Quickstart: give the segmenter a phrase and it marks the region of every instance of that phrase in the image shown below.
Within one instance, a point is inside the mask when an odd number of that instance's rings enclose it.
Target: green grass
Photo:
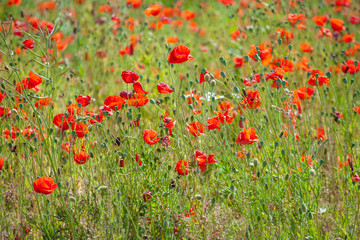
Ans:
[[[175,29],[170,23],[157,30],[150,29],[151,22],[159,23],[161,15],[146,17],[143,11],[154,2],[145,0],[139,9],[128,8],[125,1],[109,1],[113,13],[122,20],[117,30],[110,13],[101,13],[98,8],[109,2],[87,0],[81,4],[69,0],[57,1],[54,9],[40,11],[38,1],[22,0],[22,5],[9,7],[5,1],[0,3],[0,16],[3,20],[0,43],[0,90],[4,97],[0,105],[11,110],[10,116],[0,113],[0,156],[4,161],[0,176],[0,239],[270,239],[359,239],[359,184],[352,179],[359,171],[359,115],[352,108],[360,106],[358,74],[342,73],[341,64],[349,59],[359,60],[359,52],[346,56],[345,51],[359,43],[359,25],[351,24],[348,19],[351,15],[358,16],[360,9],[356,1],[338,11],[325,1],[301,1],[293,7],[285,0],[278,5],[266,0],[260,8],[257,1],[249,1],[247,9],[237,1],[234,6],[225,6],[217,1],[183,1],[182,7],[171,1],[159,1],[160,5],[196,12],[196,18],[188,21],[177,15],[169,17],[173,22],[182,18],[183,25]],[[88,123],[89,133],[81,140],[72,129],[61,132],[53,123],[54,116],[60,113],[67,113],[67,105],[74,103],[78,95],[92,95],[91,103],[84,108],[97,113],[107,97],[125,90],[132,91],[133,87],[122,80],[121,73],[126,70],[136,71],[149,100],[145,106],[137,108],[126,104],[99,123],[89,124],[90,117],[83,114],[75,116],[77,122]],[[273,69],[250,58],[239,68],[234,68],[233,57],[246,57],[252,45],[258,46],[265,41],[271,44],[272,59],[287,58],[294,63],[294,71],[285,73],[281,88],[271,88],[273,80],[264,79]],[[327,15],[344,21],[345,30],[334,37],[316,38],[320,28],[311,19],[318,15]],[[231,123],[221,124],[220,131],[207,129],[208,119],[217,116],[218,106],[222,101],[232,102],[236,116]],[[161,138],[169,135],[163,120],[164,113],[176,121],[168,148],[160,142],[148,145],[143,138],[144,129],[154,129]],[[177,64],[168,63],[167,56],[172,49],[181,44],[186,44],[195,60]],[[294,101],[293,90],[304,86],[314,88],[315,92],[309,99],[301,100],[301,113],[296,115],[297,105],[289,104],[291,111],[285,110],[284,103]],[[42,77],[39,93],[28,89],[16,92],[16,84],[27,77],[31,71]],[[49,195],[34,192],[33,184],[36,179],[44,176],[53,178],[58,187]],[[67,152],[60,146],[67,141],[79,151],[85,138],[84,149],[89,155],[89,160],[83,165],[75,164],[73,151]],[[243,128],[254,128],[260,142],[242,146],[235,141]],[[261,106],[257,109],[248,109],[241,103],[248,89],[259,91]],[[310,69],[321,70],[330,80],[329,86],[309,86]],[[207,164],[206,171],[201,171],[194,156],[195,150],[215,155],[216,164]],[[53,23],[54,32],[35,31],[29,22],[30,16]],[[306,30],[301,30],[287,21],[289,13],[304,14]],[[139,38],[132,56],[120,56],[119,51],[130,44],[132,34]],[[195,138],[186,127],[194,121],[204,124],[204,134]],[[189,175],[179,175],[175,167],[179,160],[189,161]],[[62,42],[68,41],[67,47],[59,52],[52,36],[59,31],[63,33]],[[242,79],[249,79],[253,72],[261,74],[261,82],[247,87]],[[174,91],[168,95],[158,93],[156,85],[161,82],[169,84]],[[55,104],[36,109],[35,102],[43,97],[51,97]],[[293,40],[280,39],[276,32],[280,27],[294,34]],[[23,22],[22,37],[14,35],[15,26],[10,26],[17,20]],[[36,44],[33,50],[22,49],[22,42],[30,37]],[[246,33],[247,38],[232,40],[230,35],[237,29]],[[311,54],[300,51],[299,44],[305,42],[315,48]],[[304,56],[308,58],[309,69],[303,70],[296,66]],[[199,83],[200,73],[206,70],[212,75],[205,83]],[[354,42],[339,42],[346,33],[354,33]],[[188,105],[188,96],[193,89],[201,98],[201,105],[194,97]],[[125,24],[127,18],[135,19],[134,31],[129,30]],[[19,130],[12,139],[4,133],[13,127]],[[177,36],[180,41],[175,44],[165,43],[169,36]],[[317,128],[324,128],[325,138],[319,140]],[[104,59],[97,56],[98,49],[106,52]],[[195,32],[189,25],[194,20],[198,26]],[[140,156],[142,167],[135,161],[136,153]],[[138,118],[140,126],[134,127],[130,124]],[[216,97],[205,98],[209,92],[214,92]],[[37,130],[25,135],[27,127]],[[151,191],[151,198],[145,201],[147,191]],[[329,21],[323,26],[333,31]],[[201,114],[195,115],[192,109],[201,110]],[[208,52],[202,52],[201,47],[208,47]],[[340,118],[335,117],[336,112],[343,114]],[[309,156],[313,164],[305,162]]]

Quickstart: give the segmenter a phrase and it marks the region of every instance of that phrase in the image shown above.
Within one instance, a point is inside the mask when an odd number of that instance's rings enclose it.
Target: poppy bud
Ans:
[[[255,167],[257,167],[259,164],[259,160],[256,158],[254,158],[253,162]]]
[[[316,175],[316,171],[312,168],[309,172],[310,176],[315,176]]]
[[[205,74],[204,78],[205,78],[206,81],[209,81],[210,79],[210,75],[209,74]]]
[[[210,82],[209,80],[210,86],[215,87],[216,86],[216,82],[213,78]]]

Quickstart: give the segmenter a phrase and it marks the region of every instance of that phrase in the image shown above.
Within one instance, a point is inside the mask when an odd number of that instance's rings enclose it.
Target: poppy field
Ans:
[[[360,69],[360,2],[348,0],[213,0],[209,1],[171,0],[150,1],[146,0],[3,0],[0,6],[0,239],[360,239],[360,83],[358,77]]]

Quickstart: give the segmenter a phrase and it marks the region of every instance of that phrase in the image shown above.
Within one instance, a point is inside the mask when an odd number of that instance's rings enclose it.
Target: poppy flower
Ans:
[[[9,6],[13,6],[11,5],[17,6],[21,4],[22,2],[22,0],[9,0],[7,4]]]
[[[171,136],[172,134],[172,130],[174,127],[176,123],[176,120],[171,120],[173,121],[170,121],[167,123],[166,124],[164,127],[164,128],[168,128],[168,132],[169,130],[168,134]]]
[[[181,45],[174,47],[174,48],[169,54],[167,59],[169,63],[173,64],[184,63],[182,62],[191,61],[195,59],[190,55],[190,49],[183,45]]]
[[[312,52],[314,50],[313,47],[306,43],[301,43],[299,46],[300,49],[304,52]]]
[[[234,107],[234,106],[231,102],[227,101],[223,101],[217,106],[217,110],[222,111],[232,111]]]
[[[84,107],[90,104],[91,100],[91,95],[84,96],[80,95],[75,99],[77,103],[79,103]]]
[[[294,96],[296,96],[300,98],[302,100],[306,99],[310,99],[313,94],[315,91],[315,89],[314,88],[306,87],[300,87],[299,89],[295,89],[293,92]]]
[[[121,75],[121,76],[125,83],[134,83],[139,79],[139,75],[136,73],[132,71],[126,70],[128,71],[123,71]]]
[[[50,177],[41,177],[37,179],[36,179],[33,184],[33,188],[36,193],[41,193],[47,195],[52,193],[57,188],[57,184],[55,184],[53,179]]]
[[[216,161],[214,157],[214,154],[211,154],[207,155],[200,151],[196,150],[194,154],[195,158],[195,159],[200,167],[201,171],[205,171],[206,169],[207,164],[212,164],[216,163]]]
[[[78,152],[79,153],[74,154],[74,159],[75,163],[79,164],[80,165],[86,163],[89,159],[89,154],[86,152],[82,150]]]
[[[127,0],[126,5],[129,7],[130,6],[135,9],[140,7],[142,3],[142,0]]]
[[[301,21],[306,18],[305,17],[303,14],[288,14],[288,21],[293,25],[294,25],[300,21]]]
[[[67,111],[68,111],[70,115],[80,115],[82,111],[82,108],[79,108],[78,104],[74,103],[71,104],[66,106],[67,107]]]
[[[234,68],[239,68],[243,66],[244,61],[243,57],[234,57],[233,60],[234,64]]]
[[[220,121],[218,117],[211,117],[213,118],[209,118],[208,121],[208,125],[207,127],[209,130],[218,129],[219,132],[220,130]]]
[[[25,90],[26,89],[32,89],[36,90],[35,88],[40,84],[42,83],[42,78],[34,73],[32,72],[30,72],[27,78],[20,81],[23,83],[18,82],[16,85],[16,90],[21,93],[21,91],[24,85]]]
[[[147,129],[143,131],[143,137],[144,141],[150,145],[153,145],[157,143],[161,138],[159,137],[156,138],[157,134],[157,132],[151,129]]]
[[[328,17],[326,16],[316,16],[312,18],[312,19],[316,25],[320,26],[324,26],[328,19]]]
[[[246,95],[245,97],[240,104],[244,107],[250,109],[256,109],[260,108],[261,103],[260,99],[260,95],[258,91],[257,90],[253,90],[249,89],[246,91]]]
[[[360,17],[352,15],[351,15],[349,19],[349,22],[352,24],[359,24],[360,22]]]
[[[82,122],[73,122],[71,126],[71,130],[76,132],[77,137],[82,138],[87,134],[89,133],[88,126]]]
[[[360,114],[360,106],[357,106],[352,109],[359,114]]]
[[[143,194],[144,203],[145,202],[146,202],[151,199],[152,195],[152,193],[148,190],[147,189],[146,193]]]
[[[344,30],[346,28],[343,25],[344,23],[345,22],[339,19],[330,19],[331,26],[334,31],[336,32],[340,32]]]
[[[205,73],[201,72],[200,75],[199,83],[202,84],[200,83],[206,82],[206,77],[204,76],[210,77],[210,76],[209,72],[205,71]]]
[[[356,72],[360,71],[360,64],[357,60],[358,64],[355,68],[355,60],[351,59],[349,59],[343,64],[342,65],[342,71],[345,73],[355,74]]]
[[[53,124],[60,128],[59,129],[59,130],[64,131],[69,129],[70,128],[69,123],[76,120],[75,119],[72,115],[71,117],[71,115],[67,117],[62,113],[55,115],[53,119]]]
[[[99,107],[99,112],[100,110],[101,115],[106,116],[112,116],[113,114],[113,112],[112,112],[110,107],[105,105],[106,106],[103,106]]]
[[[4,159],[2,158],[0,158],[0,170],[2,170],[4,162]]]
[[[104,105],[108,106],[110,108],[115,111],[120,110],[122,105],[126,103],[124,99],[119,96],[113,95],[109,96],[104,100]],[[118,109],[115,109],[116,108]]]
[[[133,85],[134,91],[137,93],[144,93],[142,94],[146,93],[150,93],[149,92],[145,91],[142,86],[140,82],[135,82]]]
[[[225,6],[234,5],[235,5],[235,1],[233,0],[217,0],[218,2],[224,4]]]
[[[49,104],[53,106],[55,105],[53,101],[52,102],[52,98],[48,98],[49,97],[45,98],[42,98],[35,102],[35,104],[34,104],[36,108],[40,109],[43,106],[48,106]],[[1,95],[1,92],[0,94]],[[0,98],[1,100],[1,97]]]
[[[148,17],[152,15],[153,16],[157,16],[160,12],[162,8],[163,7],[159,4],[154,4],[145,9],[145,15]]]
[[[135,159],[139,166],[142,166],[142,164],[139,154],[136,154]]]
[[[265,42],[262,42],[259,46],[260,55],[258,52],[258,51],[255,45],[251,45],[251,48],[249,52],[248,51],[248,56],[254,60],[255,61],[259,61],[255,57],[258,53],[258,55],[263,65],[266,66],[271,62],[272,56],[272,50],[270,47],[269,43]]]
[[[318,84],[320,87],[324,85],[325,83],[328,87],[329,84],[329,80],[328,77],[320,75],[319,75],[317,79],[318,83]],[[309,79],[308,84],[312,86],[317,86],[316,81],[316,76],[315,78],[314,76]]]
[[[195,137],[202,135],[204,131],[204,127],[202,123],[198,122],[194,122],[189,124],[188,124],[187,128],[188,132],[194,136]]]
[[[184,160],[179,160],[176,165],[176,169],[179,175],[188,175],[190,171],[188,167],[188,161]]]
[[[4,96],[0,90],[0,103],[1,103],[4,97]]]
[[[285,42],[283,43],[289,44],[293,41],[294,37],[293,33],[285,30],[284,28],[279,28],[281,29],[278,29],[276,33],[277,33],[277,35]]]
[[[146,105],[149,100],[148,97],[143,94],[139,93],[135,93],[137,94],[132,94],[130,98],[125,101],[127,102],[129,106],[141,107],[145,105]]]
[[[325,139],[325,132],[324,128],[317,128],[317,139],[320,139],[324,141]]]
[[[360,178],[358,174],[356,172],[355,174],[352,178],[352,181],[355,182],[359,182],[360,180]]]
[[[247,86],[252,86],[252,85],[260,83],[261,79],[260,74],[252,74],[250,78],[251,79],[245,78],[244,77],[243,81],[246,87]]]
[[[181,15],[185,20],[190,20],[196,17],[196,13],[192,11],[188,10],[186,10],[182,12]]]
[[[86,115],[91,117],[90,122],[92,124],[101,123],[104,119],[105,118],[103,114],[95,114],[94,112],[86,110],[84,113]],[[111,112],[111,109],[110,110]]]
[[[282,69],[286,72],[291,72],[295,69],[293,64],[291,60],[282,58],[277,58],[272,61],[270,65],[271,68],[274,69],[278,68],[278,67]]]
[[[172,93],[173,92],[173,88],[172,90],[169,85],[163,82],[162,82],[158,84],[157,83],[157,88],[159,92],[159,93],[168,94]]]
[[[241,145],[247,145],[251,144],[255,142],[259,142],[258,137],[256,134],[256,130],[253,128],[246,129],[244,128],[242,132],[240,132],[237,139],[236,138],[236,143],[240,144]]]
[[[34,49],[34,41],[31,39],[25,39],[27,40],[23,41],[23,46],[26,50],[26,48],[28,49],[32,49],[30,50]]]
[[[165,147],[169,147],[171,142],[170,143],[170,138],[167,136],[166,136],[162,138],[161,141],[162,145]]]
[[[180,39],[176,36],[171,36],[167,38],[166,41],[168,43],[177,43],[179,40]]]

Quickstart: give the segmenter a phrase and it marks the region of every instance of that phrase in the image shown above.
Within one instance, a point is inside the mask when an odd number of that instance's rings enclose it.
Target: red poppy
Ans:
[[[359,182],[360,180],[360,178],[358,174],[356,172],[355,174],[352,178],[352,181],[355,182]]]
[[[13,6],[11,5],[17,6],[21,4],[22,2],[22,0],[9,0],[7,4],[9,6]]]
[[[139,75],[135,72],[127,70],[128,71],[123,71],[121,75],[121,76],[125,83],[134,83],[139,79]]]
[[[236,143],[239,143],[241,145],[246,145],[251,144],[255,142],[259,142],[258,137],[256,134],[256,130],[253,128],[246,129],[244,128],[242,132],[240,132],[237,139],[236,138]]]
[[[141,93],[145,94],[143,93],[148,93],[148,92],[144,90],[140,82],[135,82],[133,85],[134,91],[137,93]]]
[[[200,167],[201,171],[205,171],[206,169],[207,164],[212,164],[216,163],[216,161],[214,157],[214,154],[211,154],[207,155],[200,151],[196,150],[194,154],[195,155],[195,159]]]
[[[184,160],[179,160],[176,165],[176,169],[179,175],[188,175],[190,171],[188,167],[188,161]]]
[[[319,75],[317,79],[318,83],[318,84],[320,87],[325,84],[328,86],[329,85],[329,81],[328,77],[320,75]],[[310,78],[308,82],[309,85],[313,86],[317,86],[316,81],[316,76],[315,78],[314,76]]]
[[[218,129],[219,132],[220,130],[220,121],[218,117],[211,117],[213,118],[209,118],[208,121],[208,125],[207,127],[209,130]]]
[[[166,42],[169,43],[177,43],[179,40],[180,39],[176,36],[171,36],[167,38]]]
[[[190,20],[196,17],[196,13],[192,11],[188,10],[186,10],[181,13],[182,17],[186,20]]]
[[[198,122],[194,122],[189,124],[188,124],[187,128],[188,132],[194,136],[195,137],[202,135],[204,131],[204,127],[202,123]]]
[[[158,84],[157,83],[157,88],[160,94],[161,93],[166,94],[171,94],[169,93],[173,92],[173,88],[172,90],[169,85],[163,82],[162,82]]]
[[[119,96],[113,95],[109,96],[104,100],[104,105],[108,106],[110,108],[115,111],[118,110],[120,110],[122,105],[126,103],[124,99]],[[118,109],[115,109],[116,108]]]
[[[330,19],[331,26],[334,31],[336,32],[340,32],[344,30],[346,28],[343,25],[344,23],[345,22],[339,19]]]
[[[360,17],[352,15],[351,15],[349,19],[349,22],[352,24],[359,24],[360,22]]]
[[[142,166],[142,164],[139,154],[136,154],[135,159],[139,166]]]
[[[72,116],[71,115],[67,117],[62,113],[55,115],[53,119],[53,124],[60,128],[58,129],[63,131],[66,130],[68,130],[70,128],[69,125],[69,123],[75,121],[75,118]]]
[[[143,137],[144,141],[150,145],[153,145],[157,143],[161,138],[159,137],[156,138],[157,134],[157,132],[151,129],[147,129],[143,131]]]
[[[154,4],[145,9],[145,14],[147,17],[152,15],[153,16],[157,16],[160,12],[162,8],[163,7],[159,4]]]
[[[240,104],[244,107],[250,109],[256,109],[260,108],[261,103],[260,99],[260,95],[258,91],[256,90],[254,90],[254,91],[250,89],[246,91],[246,96],[242,101]]]
[[[202,73],[201,71],[200,76],[199,82],[200,84],[206,81],[206,80],[205,76],[210,77],[210,75],[206,70],[204,75],[203,71]]]
[[[278,67],[282,69],[286,72],[291,72],[295,70],[293,63],[288,59],[281,58],[277,58],[272,61],[270,65],[271,68],[274,69],[278,68]]]
[[[171,120],[173,121],[170,121],[167,123],[166,124],[164,127],[169,129],[168,130],[169,132],[167,133],[171,136],[172,135],[172,131],[176,123],[176,120]]]
[[[35,74],[36,73],[30,72],[28,77],[27,78],[22,80],[22,81],[17,83],[16,86],[16,90],[21,93],[21,91],[24,85],[25,90],[26,89],[32,89],[36,90],[35,88],[40,84],[42,83],[42,78]]]
[[[359,114],[360,114],[360,106],[357,106],[352,109]]]
[[[135,9],[140,7],[142,3],[142,0],[127,0],[126,5],[129,6],[130,6]]]
[[[151,199],[152,195],[152,193],[148,190],[147,189],[146,193],[143,194],[144,203],[145,202],[146,202]]]
[[[355,74],[356,72],[360,71],[360,64],[358,60],[358,64],[355,68],[355,60],[351,59],[349,59],[343,64],[342,65],[342,71],[345,73]]]
[[[32,49],[30,50],[34,49],[34,41],[31,39],[25,39],[27,40],[23,41],[23,46],[26,50],[26,48],[28,49]]]
[[[84,107],[90,104],[91,100],[91,95],[84,96],[80,95],[75,99],[77,103],[79,103]]]
[[[325,132],[324,128],[317,128],[317,139],[320,139],[324,141],[325,139]]]
[[[105,116],[109,116],[107,115],[112,116],[113,114],[113,113],[110,107],[106,105],[99,107],[99,112],[100,110],[101,115]]]
[[[79,153],[74,154],[74,159],[75,163],[79,164],[80,165],[86,163],[89,159],[89,154],[86,152],[82,150],[78,152]]]
[[[243,57],[234,57],[233,60],[234,64],[234,68],[239,68],[243,66],[244,61]]]
[[[0,158],[0,170],[2,170],[4,162],[4,159],[2,158]]]
[[[300,49],[304,52],[312,52],[314,50],[313,47],[306,43],[301,43],[299,46]]]
[[[288,14],[288,21],[292,24],[294,25],[295,24],[304,20],[305,18],[306,17],[302,14]]]
[[[259,56],[261,61],[264,66],[268,65],[271,61],[272,57],[272,49],[270,48],[270,44],[267,42],[262,42],[259,47],[260,54],[259,55],[258,53],[258,51],[255,45],[251,45],[251,48],[249,52],[248,51],[248,56],[254,60],[255,61],[259,61],[254,56],[258,54],[258,56]]]
[[[91,111],[86,110],[84,113],[86,115],[91,117],[90,122],[92,124],[101,123],[104,119],[105,118],[103,114],[96,114]]]
[[[82,111],[82,108],[79,108],[78,104],[74,103],[71,104],[66,106],[67,107],[67,111],[68,111],[70,115],[80,115]]]
[[[55,184],[53,179],[50,177],[41,177],[37,179],[36,179],[33,184],[33,188],[36,193],[41,193],[47,195],[52,193],[57,188],[57,184]]]
[[[77,137],[82,138],[87,134],[89,133],[88,127],[85,123],[81,122],[73,122],[71,126],[71,130],[76,132],[74,133],[76,133]]]
[[[1,103],[4,97],[4,96],[0,90],[0,103]]]
[[[129,106],[141,107],[145,105],[146,105],[149,100],[148,97],[143,94],[139,93],[135,93],[137,94],[133,94],[129,97],[130,98],[126,100]]]
[[[55,105],[53,101],[52,102],[52,98],[42,98],[35,102],[35,107],[41,109],[42,106],[48,106],[49,104],[53,106]]]
[[[293,92],[294,96],[298,97],[303,100],[306,99],[310,99],[313,94],[315,91],[315,89],[314,88],[306,87],[300,87],[299,89],[295,89]]]
[[[190,49],[183,45],[181,45],[174,47],[174,48],[169,54],[167,59],[169,63],[174,64],[181,63],[194,60],[194,58],[190,55]]]
[[[315,22],[316,25],[320,26],[324,26],[328,19],[328,17],[326,16],[316,16],[311,19]]]
[[[169,147],[171,142],[170,143],[170,138],[167,136],[166,136],[162,138],[161,141],[162,145],[165,147]]]

